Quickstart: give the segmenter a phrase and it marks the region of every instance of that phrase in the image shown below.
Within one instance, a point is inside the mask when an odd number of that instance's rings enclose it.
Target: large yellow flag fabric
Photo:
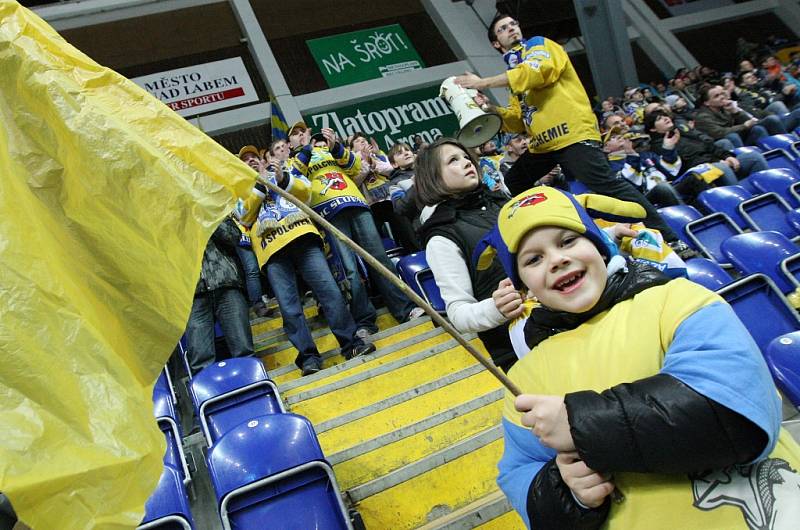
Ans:
[[[21,520],[36,529],[134,528],[141,520],[145,503],[161,474],[164,439],[153,418],[151,395],[154,382],[186,324],[206,242],[218,223],[232,209],[237,196],[246,197],[256,177],[252,170],[136,85],[73,48],[38,17],[12,0],[0,0],[0,353],[0,490],[8,495]]]

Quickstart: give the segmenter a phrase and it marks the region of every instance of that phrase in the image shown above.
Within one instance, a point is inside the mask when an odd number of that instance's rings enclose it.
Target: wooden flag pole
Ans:
[[[296,197],[270,182],[259,177],[259,181],[271,191],[279,195],[298,207],[305,213],[317,224],[336,237],[360,256],[371,267],[398,288],[409,298],[429,315],[433,321],[444,329],[515,396],[521,395],[519,388],[498,368],[488,359],[483,356],[469,341],[444,318],[394,274],[385,267],[376,259],[312,209]]]

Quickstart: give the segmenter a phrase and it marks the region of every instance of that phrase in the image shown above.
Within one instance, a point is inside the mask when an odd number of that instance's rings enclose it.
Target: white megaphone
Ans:
[[[462,87],[455,82],[456,76],[444,80],[440,87],[440,95],[447,103],[458,119],[460,129],[457,135],[457,140],[465,146],[470,148],[480,146],[495,136],[499,131],[502,125],[502,119],[495,113],[485,111],[475,103],[474,98],[478,93],[476,89],[469,89]]]

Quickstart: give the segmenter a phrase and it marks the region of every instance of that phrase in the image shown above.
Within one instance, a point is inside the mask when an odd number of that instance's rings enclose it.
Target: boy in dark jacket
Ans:
[[[755,343],[729,306],[718,295],[686,279],[671,280],[654,269],[621,257],[615,244],[590,218],[587,211],[621,220],[645,217],[643,207],[596,195],[575,196],[544,186],[521,193],[501,209],[494,246],[512,283],[537,301],[524,325],[524,339],[531,351],[517,362],[507,375],[524,393],[517,397],[506,391],[503,424],[506,445],[497,482],[530,528],[546,529],[712,528],[716,529],[755,528],[754,517],[766,528],[789,528],[796,524],[800,502],[800,476],[794,471],[800,463],[800,446],[780,427],[781,403],[766,365]],[[774,479],[757,481],[771,472]]]

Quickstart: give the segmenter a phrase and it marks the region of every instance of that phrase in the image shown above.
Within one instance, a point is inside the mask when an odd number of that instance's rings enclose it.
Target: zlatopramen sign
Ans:
[[[422,60],[403,30],[398,24],[385,26],[309,40],[307,44],[329,87],[337,87],[362,81],[394,75],[412,70],[425,68]]]
[[[321,112],[303,115],[304,121],[316,132],[325,127],[331,127],[340,137],[345,138],[356,132],[361,132],[375,139],[383,150],[387,150],[395,143],[403,142],[411,144],[414,136],[418,133],[428,143],[437,137],[452,135],[458,128],[458,122],[448,105],[438,96],[439,85],[428,87]]]

